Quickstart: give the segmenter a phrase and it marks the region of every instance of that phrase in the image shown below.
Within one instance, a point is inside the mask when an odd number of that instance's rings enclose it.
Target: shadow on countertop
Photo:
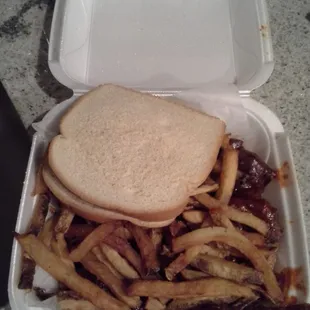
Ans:
[[[49,96],[56,99],[56,102],[59,103],[71,97],[72,95],[72,90],[59,83],[52,74],[49,68],[48,63],[48,58],[49,38],[51,27],[55,0],[42,0],[39,2],[44,2],[47,6],[44,21],[43,27],[40,40],[40,44],[36,69],[36,73],[35,77],[40,88]]]

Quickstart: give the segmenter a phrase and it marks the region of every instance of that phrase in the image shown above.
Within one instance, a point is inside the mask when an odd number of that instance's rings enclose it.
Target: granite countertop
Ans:
[[[269,81],[253,93],[254,98],[267,106],[278,115],[290,136],[304,210],[306,224],[308,231],[308,244],[310,245],[310,122],[310,2],[306,0],[292,0],[288,1],[276,0],[269,0],[268,2],[273,39],[275,62],[275,69]],[[25,125],[29,126],[33,121],[51,108],[55,104],[71,96],[71,92],[55,80],[49,71],[47,64],[48,35],[53,11],[54,0],[3,0],[1,4],[0,21],[0,77]]]

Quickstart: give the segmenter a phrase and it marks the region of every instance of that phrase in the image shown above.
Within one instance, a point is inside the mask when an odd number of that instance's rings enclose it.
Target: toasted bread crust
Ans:
[[[104,209],[102,208],[84,201],[65,188],[57,178],[50,168],[45,164],[42,171],[44,181],[53,194],[63,203],[67,206],[71,208],[78,215],[90,220],[98,222],[98,223],[106,221],[108,219],[120,220],[124,220],[129,221],[136,225],[150,228],[163,227],[169,225],[175,218],[168,219],[161,221],[146,221],[123,214]]]

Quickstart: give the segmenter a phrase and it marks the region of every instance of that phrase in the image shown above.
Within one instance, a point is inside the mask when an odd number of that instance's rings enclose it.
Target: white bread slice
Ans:
[[[142,221],[132,217],[119,213],[108,210],[89,203],[81,199],[72,193],[62,185],[50,168],[48,166],[44,165],[42,170],[42,174],[44,181],[47,186],[57,199],[70,208],[78,215],[89,220],[95,221],[99,223],[104,223],[107,219],[118,220],[123,220],[131,222],[136,225],[149,228],[154,228],[168,226],[174,219],[174,218],[164,221],[150,222]]]
[[[64,186],[83,200],[112,211],[122,213],[144,221],[164,221],[180,214],[187,202],[189,196],[208,176],[216,160],[225,130],[225,124],[218,119],[166,100],[113,85],[105,85],[96,88],[78,99],[62,119],[60,126],[60,134],[53,139],[50,145],[48,155],[49,165]]]

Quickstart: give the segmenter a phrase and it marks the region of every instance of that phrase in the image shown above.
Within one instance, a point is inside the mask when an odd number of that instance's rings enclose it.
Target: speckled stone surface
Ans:
[[[301,193],[308,234],[309,246],[310,244],[310,127],[310,9],[310,0],[268,0],[274,48],[274,54],[276,63],[274,72],[267,83],[254,92],[253,97],[267,106],[277,114],[290,136]],[[47,64],[47,57],[48,35],[51,22],[54,0],[1,0],[0,21],[0,76],[25,125],[29,126],[34,120],[52,107],[55,103],[60,102],[71,95],[71,91],[59,84],[50,73]]]

